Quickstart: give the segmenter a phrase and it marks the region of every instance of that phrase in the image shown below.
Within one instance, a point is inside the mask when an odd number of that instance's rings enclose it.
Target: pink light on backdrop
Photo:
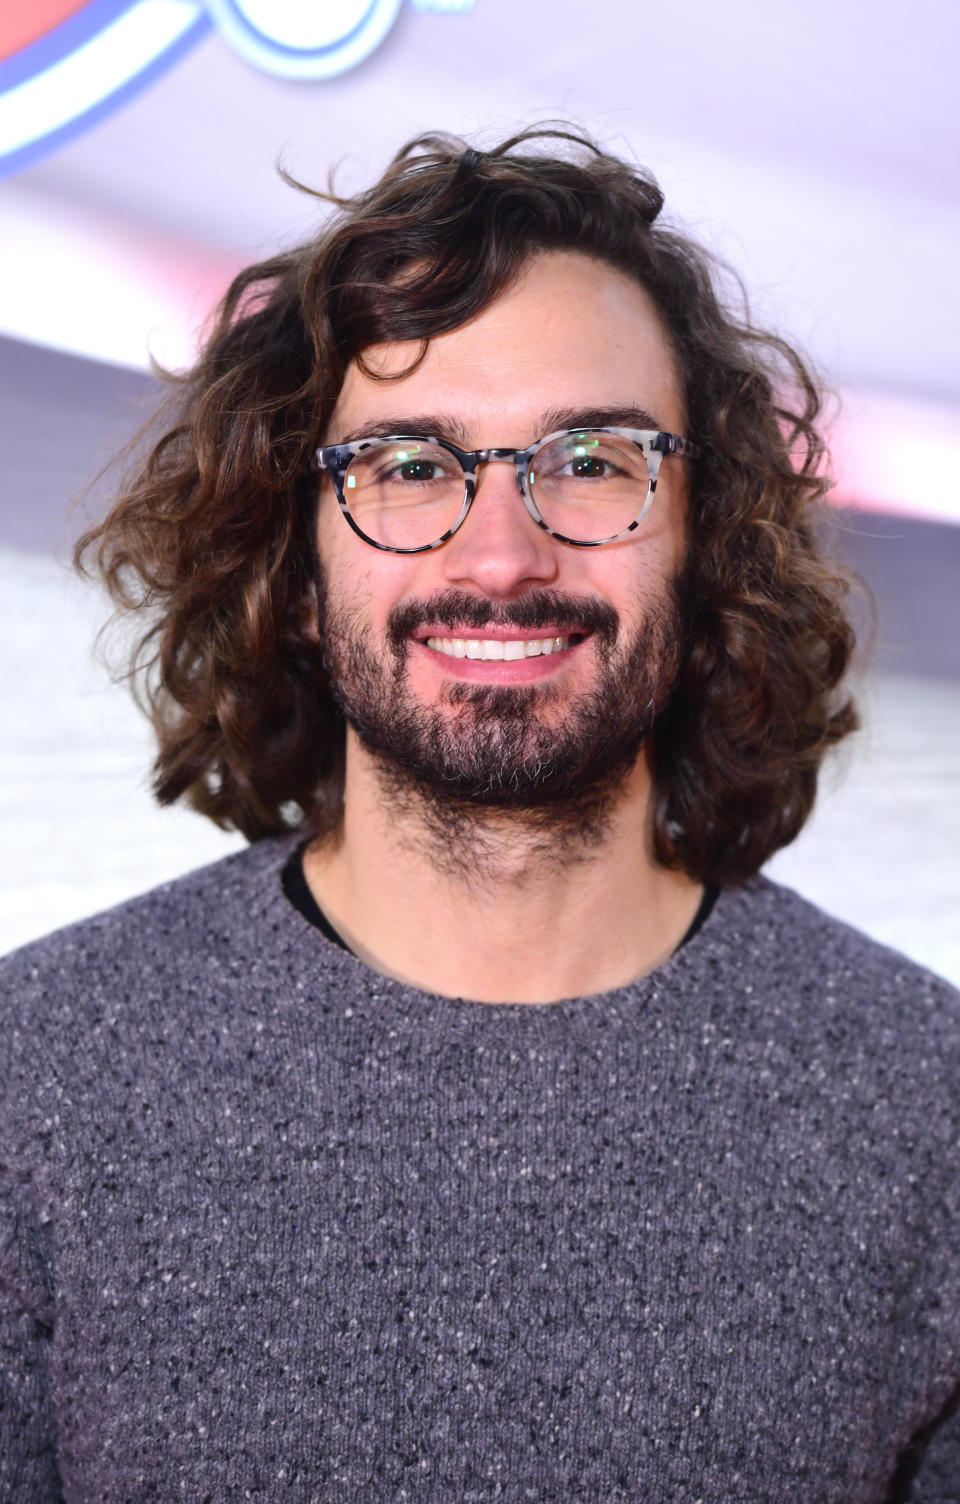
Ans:
[[[12,180],[0,198],[0,240],[3,244],[5,276],[0,280],[0,334],[132,369],[149,369],[151,352],[163,365],[180,368],[191,362],[201,324],[239,267],[239,259],[188,238],[150,228],[136,220],[75,201],[35,193]]]
[[[831,429],[831,442],[837,485],[830,499],[836,504],[932,520],[960,523],[960,408],[930,403],[898,395],[848,391],[843,396],[842,412]]]

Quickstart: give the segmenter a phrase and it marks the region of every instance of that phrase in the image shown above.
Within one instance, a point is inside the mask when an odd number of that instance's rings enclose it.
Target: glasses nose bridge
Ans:
[[[517,455],[521,453],[520,449],[499,447],[475,451],[474,458],[477,465],[484,463],[497,462],[516,464]]]
[[[481,465],[492,463],[503,463],[513,465],[518,488],[523,496],[523,486],[517,463],[517,456],[523,452],[516,448],[497,447],[475,451],[473,456],[474,462],[474,489],[479,483],[479,469]]]
[[[480,479],[479,469],[482,464],[491,463],[509,464],[513,467],[516,486],[520,500],[529,518],[546,532],[550,531],[543,522],[528,490],[527,479],[531,453],[530,449],[511,447],[496,447],[472,452],[473,468],[472,475],[467,478],[469,500],[466,505],[468,511],[476,497]]]

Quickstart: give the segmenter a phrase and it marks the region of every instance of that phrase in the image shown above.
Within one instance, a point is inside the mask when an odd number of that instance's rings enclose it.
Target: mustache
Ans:
[[[607,647],[615,641],[620,615],[610,603],[593,597],[571,595],[549,590],[532,591],[514,600],[499,602],[452,588],[426,599],[414,598],[398,604],[389,613],[386,626],[388,640],[395,653],[401,654],[411,633],[426,623],[452,630],[460,628],[480,631],[486,627],[513,627],[525,630],[553,627],[564,630],[594,633]]]

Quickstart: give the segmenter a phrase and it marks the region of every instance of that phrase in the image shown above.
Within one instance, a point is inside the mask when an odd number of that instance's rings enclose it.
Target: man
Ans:
[[[723,307],[706,254],[658,220],[662,197],[650,178],[573,135],[530,131],[483,155],[440,136],[417,140],[306,244],[238,277],[154,447],[106,518],[77,548],[145,627],[134,655],[159,740],[154,789],[248,835],[251,848],[23,949],[4,962],[2,1478],[13,1500],[860,1501],[960,1499],[955,1412],[960,1394],[960,1008],[952,988],[757,874],[805,822],[823,755],[857,723],[841,684],[853,646],[841,574],[817,551],[813,507],[824,490],[817,393],[798,355]]]

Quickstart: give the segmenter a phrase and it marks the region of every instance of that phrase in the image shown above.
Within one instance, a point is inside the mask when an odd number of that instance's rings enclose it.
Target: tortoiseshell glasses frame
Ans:
[[[693,460],[698,455],[698,446],[682,436],[658,430],[605,426],[587,429],[564,429],[547,434],[525,449],[498,447],[467,451],[445,439],[423,434],[395,434],[365,438],[320,447],[315,453],[315,467],[329,474],[343,515],[354,532],[368,545],[382,551],[403,554],[422,553],[441,547],[459,530],[468,515],[476,493],[478,466],[487,462],[513,464],[517,483],[525,508],[534,522],[549,535],[573,547],[596,547],[623,539],[636,529],[648,511],[655,495],[662,459],[672,455]],[[372,451],[395,444],[428,446],[445,451],[457,461],[463,477],[463,496],[454,520],[433,540],[411,546],[388,544],[366,533],[349,508],[347,475],[353,462]],[[538,455],[550,444],[567,439],[575,446],[579,441],[605,434],[627,441],[643,454],[647,476],[645,493],[635,515],[624,527],[607,536],[590,539],[572,537],[551,526],[540,513],[530,476]],[[404,464],[417,464],[417,455],[404,456]]]

